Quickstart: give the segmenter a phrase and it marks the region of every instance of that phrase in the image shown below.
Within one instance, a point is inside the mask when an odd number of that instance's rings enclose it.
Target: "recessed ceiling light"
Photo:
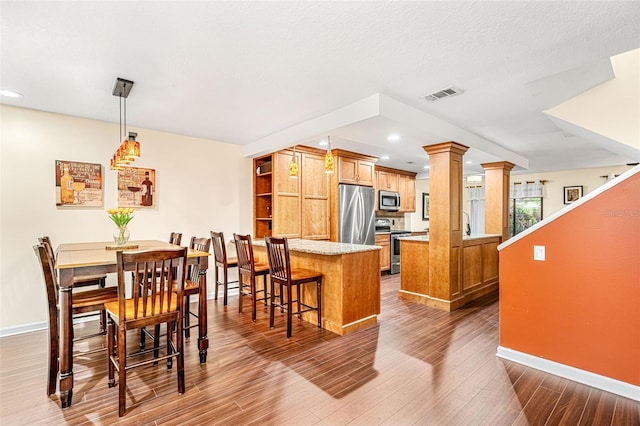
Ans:
[[[380,157],[380,160],[387,160],[391,158],[387,155],[384,155]]]
[[[426,165],[422,168],[424,169],[428,169],[431,167],[428,165]]]
[[[465,164],[472,164],[472,161],[471,160],[467,160],[466,162],[465,160]]]
[[[21,98],[24,96],[23,95],[17,92],[11,90],[5,89],[1,89],[0,91],[0,95],[15,98]]]
[[[317,144],[320,146],[326,146],[328,145],[328,141],[323,139],[324,140],[322,140]]]
[[[388,136],[387,139],[390,142],[396,142],[400,140],[401,139],[400,135],[396,134],[392,134]]]

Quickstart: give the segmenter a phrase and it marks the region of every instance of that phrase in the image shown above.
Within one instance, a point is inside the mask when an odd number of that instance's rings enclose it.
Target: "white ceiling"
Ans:
[[[580,135],[568,133],[541,112],[613,77],[609,57],[640,47],[640,1],[530,2],[195,2],[161,1],[35,2],[3,0],[0,4],[0,87],[20,91],[25,97],[0,99],[6,104],[118,123],[118,100],[111,94],[117,76],[136,81],[127,102],[128,125],[244,145],[247,156],[297,143],[313,144],[330,134],[333,146],[355,150],[374,156],[391,155],[379,164],[422,173],[429,161],[421,146],[453,139],[473,147],[464,158],[474,163],[465,166],[465,173],[481,172],[480,162],[508,159],[531,172],[624,164],[632,160]],[[452,85],[465,90],[462,95],[430,103],[421,96]],[[379,111],[369,116],[360,110],[351,123],[344,113],[377,98]],[[403,138],[392,144],[385,140],[392,130]]]

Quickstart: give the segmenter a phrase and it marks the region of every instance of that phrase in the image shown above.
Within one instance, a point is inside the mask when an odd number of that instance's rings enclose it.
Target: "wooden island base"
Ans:
[[[464,237],[459,269],[455,268],[458,278],[451,287],[443,286],[437,275],[432,273],[432,266],[430,262],[428,237],[407,237],[401,238],[401,287],[399,291],[399,297],[403,299],[448,311],[452,311],[462,307],[468,303],[490,293],[498,291],[498,254],[497,247],[500,243],[501,239],[499,235],[483,235],[481,236]]]
[[[379,247],[306,240],[289,240],[289,249],[292,266],[318,271],[323,274],[322,285],[322,327],[339,335],[343,335],[377,324],[377,316],[380,312],[380,294]],[[264,241],[254,241],[254,256],[262,262],[267,262],[266,248]],[[303,286],[302,298],[306,303],[316,306],[315,286]],[[317,325],[317,315],[314,311],[303,314],[303,319]]]

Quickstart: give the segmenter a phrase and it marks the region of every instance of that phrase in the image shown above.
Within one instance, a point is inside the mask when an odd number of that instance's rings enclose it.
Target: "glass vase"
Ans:
[[[113,236],[114,241],[117,246],[122,246],[126,245],[129,239],[130,235],[130,233],[126,226],[122,226],[115,229]]]

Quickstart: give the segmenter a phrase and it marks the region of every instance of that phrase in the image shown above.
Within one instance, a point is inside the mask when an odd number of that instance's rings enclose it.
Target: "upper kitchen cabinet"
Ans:
[[[385,171],[378,168],[376,168],[376,190],[383,190],[390,191],[399,192],[399,177],[398,173]]]
[[[378,199],[378,190],[399,192],[400,196],[400,207],[398,211],[401,213],[416,212],[416,202],[415,179],[416,173],[412,172],[389,168],[381,166],[375,166],[376,184],[376,199]]]
[[[398,175],[399,181],[399,191],[401,195],[401,201],[400,212],[416,212],[416,200],[415,179],[415,175],[413,176],[400,174]]]
[[[338,183],[351,184],[365,186],[374,186],[374,169],[376,158],[337,149],[331,150],[336,159],[338,178]]]

